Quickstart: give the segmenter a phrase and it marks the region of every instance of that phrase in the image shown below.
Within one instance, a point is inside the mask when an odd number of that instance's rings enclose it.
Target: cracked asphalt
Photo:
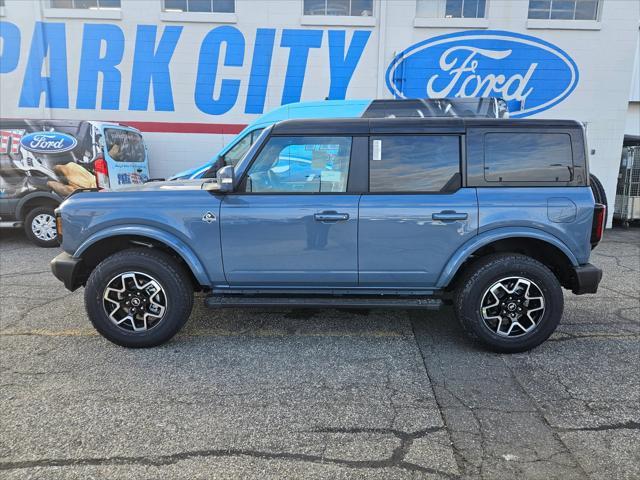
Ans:
[[[438,312],[398,311],[281,310],[277,311],[206,310],[199,300],[185,330],[166,346],[148,350],[126,350],[97,337],[85,316],[81,290],[70,294],[50,273],[48,262],[58,251],[31,246],[19,232],[0,230],[0,476],[4,479],[79,479],[342,478],[639,479],[640,467],[640,229],[606,231],[605,241],[596,249],[591,261],[604,269],[604,278],[598,295],[576,297],[567,292],[564,319],[552,338],[529,354],[499,355],[484,351],[464,338],[449,307]]]

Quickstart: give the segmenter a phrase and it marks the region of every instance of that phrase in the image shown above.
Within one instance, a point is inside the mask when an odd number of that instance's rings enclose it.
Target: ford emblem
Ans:
[[[579,78],[578,66],[568,54],[553,44],[534,37],[506,31],[470,31],[437,36],[415,44],[397,55],[388,67],[386,74],[386,86],[396,98],[493,97],[501,97],[508,103],[511,117],[526,117],[546,110],[565,100],[576,88]]]
[[[76,138],[67,134],[59,132],[33,132],[23,136],[20,141],[22,147],[27,150],[34,153],[53,154],[67,152],[75,148],[77,144]]]

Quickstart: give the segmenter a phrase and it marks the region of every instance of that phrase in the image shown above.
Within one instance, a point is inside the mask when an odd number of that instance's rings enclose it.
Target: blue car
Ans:
[[[590,252],[601,241],[607,209],[595,201],[590,185],[584,128],[576,121],[437,118],[360,118],[356,119],[291,120],[269,125],[239,162],[217,170],[216,178],[148,183],[106,195],[96,192],[73,193],[56,212],[64,252],[52,261],[52,271],[71,291],[85,285],[85,303],[90,321],[101,334],[114,343],[129,347],[150,347],[170,340],[189,319],[195,291],[204,291],[208,307],[280,307],[435,308],[449,302],[465,332],[496,352],[518,352],[534,348],[550,336],[562,318],[564,288],[576,294],[595,293],[603,272],[589,263]]]

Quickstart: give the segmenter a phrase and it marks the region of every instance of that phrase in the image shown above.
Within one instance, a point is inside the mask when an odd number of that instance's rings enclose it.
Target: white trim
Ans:
[[[526,27],[529,29],[547,29],[570,30],[601,30],[601,22],[596,20],[569,20],[547,19],[527,19]]]
[[[416,17],[414,20],[414,27],[419,28],[489,28],[489,20],[486,18],[438,18]]]
[[[340,15],[336,16],[332,15],[302,15],[300,21],[300,25],[329,26],[361,26],[372,27],[376,26],[376,16],[344,16]]]
[[[62,18],[85,19],[93,19],[116,20],[122,19],[122,14],[121,9],[91,9],[69,8],[51,8],[45,7],[43,10],[43,16],[49,18]]]
[[[235,13],[207,12],[193,12],[171,11],[160,11],[160,20],[167,22],[183,22],[206,23],[237,23],[238,19]]]

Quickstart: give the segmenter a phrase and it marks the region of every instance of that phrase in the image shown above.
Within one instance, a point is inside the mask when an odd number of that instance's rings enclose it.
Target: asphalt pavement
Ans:
[[[634,479],[640,479],[640,229],[617,229],[605,233],[605,241],[595,250],[591,261],[605,270],[598,295],[574,296],[567,292],[564,318],[556,333],[543,345],[525,354],[501,355],[486,352],[463,336],[448,306],[440,311],[242,310],[207,310],[199,297],[186,328],[168,345],[149,350],[128,350],[109,343],[95,333],[85,315],[81,290],[70,294],[50,273],[49,262],[59,251],[31,246],[19,231],[0,230],[0,477],[4,479],[80,479],[345,478]]]

